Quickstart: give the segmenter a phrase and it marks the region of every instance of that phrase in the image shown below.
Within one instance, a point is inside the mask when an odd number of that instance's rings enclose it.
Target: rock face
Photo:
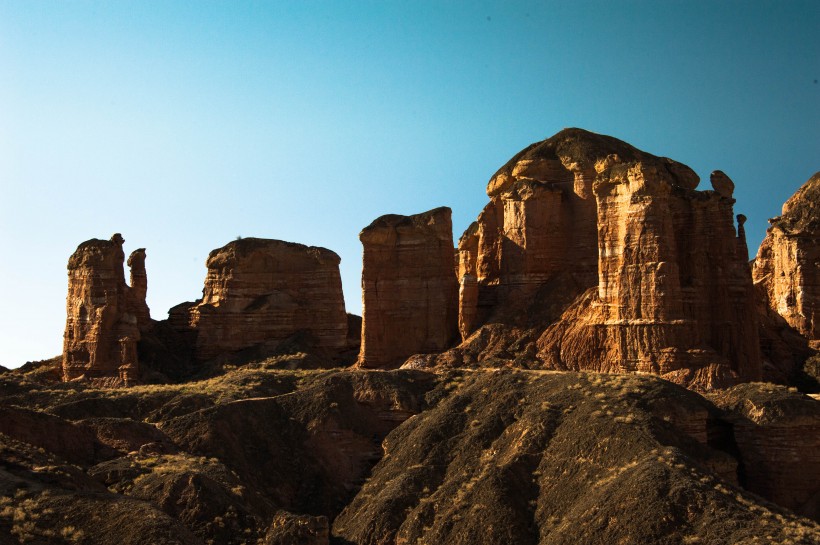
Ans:
[[[533,319],[555,319],[563,307],[586,288],[595,285],[597,263],[595,199],[591,189],[596,174],[591,165],[579,163],[570,153],[579,145],[599,145],[579,138],[582,132],[564,131],[552,138],[530,146],[515,156],[492,177],[486,190],[491,200],[459,240],[460,328],[464,340],[484,323],[521,324]]]
[[[94,379],[111,379],[127,383],[136,380],[139,370],[136,346],[142,333],[152,328],[146,300],[147,280],[145,269],[145,249],[138,249],[127,259],[131,270],[131,287],[126,284],[123,271],[124,253],[122,247],[124,240],[118,232],[108,240],[92,239],[81,244],[70,258],[68,264],[68,277],[67,316],[62,363],[63,380],[72,380],[79,377]]]
[[[388,215],[380,217],[362,231],[359,236],[364,248],[362,277],[363,323],[359,366],[372,368],[396,366],[413,354],[438,352],[451,346],[457,335],[458,303],[458,287],[454,272],[454,254],[452,232],[451,209],[442,207],[420,214],[408,216]]]
[[[725,418],[732,424],[742,470],[742,483],[744,487],[774,502],[787,507],[804,516],[820,521],[820,402],[782,386],[756,383],[739,385],[727,390],[717,391],[709,396],[711,401],[729,412]]]
[[[696,383],[704,388],[730,380],[760,380],[761,367],[753,285],[743,250],[746,242],[734,230],[730,180],[720,172],[712,175],[715,191],[694,191],[696,176],[684,166],[651,156],[609,157],[596,161],[597,174],[594,190],[598,206],[598,233],[599,273],[597,289],[574,304],[539,340],[540,354],[549,366],[658,373],[676,382]]]
[[[760,247],[753,266],[753,278],[763,294],[768,307],[783,318],[789,325],[809,340],[814,349],[820,349],[820,173],[815,173],[783,206],[782,215],[772,219],[766,237]]]
[[[177,330],[189,332],[193,338],[195,358],[200,361],[244,351],[253,351],[255,356],[263,357],[297,334],[303,335],[317,349],[335,352],[346,349],[348,325],[339,270],[340,257],[330,250],[277,240],[247,238],[234,241],[210,253],[206,263],[208,270],[201,300],[171,308],[169,322]]]
[[[765,511],[753,505],[761,500],[737,487],[735,460],[710,440],[714,407],[699,395],[653,377],[504,370],[466,373],[458,387],[434,406],[402,424],[384,439],[384,454],[361,490],[333,522],[332,533],[340,542],[373,545],[388,543],[462,543],[481,544],[514,543],[548,545],[583,543],[736,543],[753,541],[762,529],[771,527],[770,542],[812,543],[820,534],[818,526],[767,503]],[[812,530],[782,530],[765,522],[781,515]],[[817,465],[812,456],[802,460]]]
[[[738,216],[739,230],[735,232],[732,194],[735,184],[720,170],[711,175],[714,191],[696,191],[699,177],[685,165],[646,153],[614,138],[576,129],[567,129],[518,153],[490,179],[487,191],[491,201],[460,239],[458,271],[460,281],[459,322],[463,345],[423,364],[518,366],[661,374],[675,381],[704,387],[758,379],[761,373],[753,288],[747,260],[743,216]]]

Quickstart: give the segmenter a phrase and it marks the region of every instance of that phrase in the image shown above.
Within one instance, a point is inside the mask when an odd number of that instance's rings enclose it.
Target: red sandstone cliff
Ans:
[[[809,340],[815,349],[820,349],[820,173],[815,173],[783,206],[781,216],[769,220],[771,225],[754,261],[753,277],[760,290],[769,309],[780,316],[794,329]]]
[[[92,239],[80,244],[68,261],[68,277],[67,316],[62,363],[63,380],[72,380],[80,377],[127,383],[136,380],[139,369],[137,346],[141,333],[150,329],[151,325],[148,307],[145,300],[147,281],[144,264],[145,250],[140,248],[132,253],[128,261],[131,271],[131,286],[126,285],[123,268],[124,256],[122,247],[124,240],[118,232],[108,240]]]
[[[454,261],[451,215],[450,208],[438,208],[424,213],[410,216],[388,215],[378,218],[359,234],[364,249],[362,278],[363,324],[359,364],[363,367],[386,367],[398,365],[413,354],[439,352],[451,346],[457,334],[457,285],[453,267]]]
[[[459,241],[459,323],[463,344],[439,356],[415,360],[409,365],[516,365],[566,369],[652,372],[682,383],[704,387],[758,379],[761,373],[753,288],[748,264],[741,215],[735,232],[732,193],[735,185],[722,171],[712,173],[712,191],[697,191],[698,176],[685,165],[646,153],[614,138],[576,129],[567,129],[518,153],[490,179],[487,190],[491,201]]]
[[[574,304],[539,340],[539,355],[548,367],[660,373],[671,380],[704,388],[730,384],[737,380],[760,380],[761,370],[754,293],[743,238],[735,234],[730,183],[723,173],[712,174],[714,191],[695,191],[691,170],[682,178],[664,162],[651,157],[611,158],[597,164],[598,175],[594,187],[598,208],[599,288]]]
[[[339,352],[347,347],[347,323],[339,269],[340,257],[330,250],[277,240],[247,238],[234,241],[210,253],[206,263],[208,270],[201,300],[171,308],[169,321],[175,329],[192,333],[195,359],[202,361],[247,350],[255,351],[254,355],[263,356],[275,350],[279,344],[297,334],[307,335],[307,341],[320,350]]]

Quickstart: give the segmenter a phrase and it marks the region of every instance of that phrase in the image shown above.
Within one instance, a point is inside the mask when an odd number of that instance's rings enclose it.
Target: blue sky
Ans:
[[[60,353],[65,316],[66,260],[81,241],[123,233],[127,251],[147,247],[148,302],[155,320],[164,318],[170,305],[200,297],[208,252],[242,235],[275,238],[328,247],[339,254],[348,311],[360,313],[361,229],[382,213],[418,213],[443,204],[452,207],[456,239],[486,203],[485,184],[494,171],[525,146],[572,125],[611,135],[647,151],[685,162],[698,172],[706,189],[710,171],[721,168],[736,181],[736,212],[748,216],[749,245],[753,253],[783,202],[820,167],[820,1],[600,2],[183,2],[165,1],[57,2],[4,0],[0,5],[0,281],[4,291],[0,325],[0,364],[13,367]]]

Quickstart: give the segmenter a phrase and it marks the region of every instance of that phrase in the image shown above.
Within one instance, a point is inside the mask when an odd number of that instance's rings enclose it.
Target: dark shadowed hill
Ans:
[[[819,402],[780,386],[727,392],[714,404],[706,398],[657,378],[569,372],[519,371],[288,371],[273,369],[288,362],[275,360],[240,368],[207,380],[182,384],[103,390],[76,383],[47,382],[35,372],[9,372],[0,376],[0,543],[171,544],[324,544],[463,543],[818,543],[820,526],[794,512],[817,517],[817,461],[810,441],[820,435]],[[791,449],[771,449],[755,459],[760,436],[791,438]],[[804,475],[773,489],[769,475]],[[790,504],[793,512],[747,490]],[[757,410],[742,403],[751,398]]]

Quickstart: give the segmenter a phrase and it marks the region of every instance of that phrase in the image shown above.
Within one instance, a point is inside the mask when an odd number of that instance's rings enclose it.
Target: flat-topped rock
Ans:
[[[246,238],[239,239],[211,252],[206,262],[207,270],[202,299],[190,305],[181,305],[172,309],[170,321],[173,327],[194,332],[195,358],[202,361],[244,350],[256,350],[261,357],[297,333],[307,335],[316,348],[341,352],[347,345],[347,323],[339,269],[340,257],[328,249],[271,239]]]
[[[358,364],[364,367],[383,367],[396,366],[413,354],[438,352],[451,346],[457,335],[458,291],[454,268],[454,254],[450,208],[442,207],[412,216],[386,215],[378,218],[359,234],[364,249],[362,278],[363,322],[361,347]]]

